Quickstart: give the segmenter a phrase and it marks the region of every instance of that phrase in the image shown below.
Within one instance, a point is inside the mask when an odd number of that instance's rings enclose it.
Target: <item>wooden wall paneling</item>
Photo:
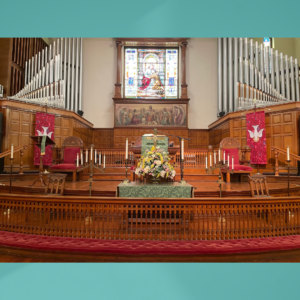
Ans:
[[[94,128],[93,131],[93,143],[96,149],[97,148],[114,148],[114,129],[112,128]],[[135,133],[136,132],[133,132],[133,136]]]
[[[126,139],[128,137],[129,145],[143,135],[149,133],[153,133],[153,128],[114,128],[114,148],[124,148]],[[183,128],[177,129],[166,129],[160,128],[157,130],[165,133],[180,136],[187,138],[188,138],[188,129],[181,129]],[[175,145],[179,145],[179,141],[178,139],[173,137],[169,137],[169,141],[174,141]],[[188,148],[188,141],[185,141],[185,147]]]

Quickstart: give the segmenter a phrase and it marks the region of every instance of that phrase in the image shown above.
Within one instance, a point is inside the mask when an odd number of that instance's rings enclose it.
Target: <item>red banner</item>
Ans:
[[[247,144],[251,149],[251,159],[250,157],[251,164],[267,164],[266,144],[265,123],[265,112],[263,111],[258,112],[246,114],[247,132]]]
[[[54,124],[55,116],[50,114],[37,112],[36,115],[36,120],[35,135],[38,136],[49,135],[47,136],[53,140],[54,140]],[[43,157],[43,165],[52,165],[52,145],[48,145],[45,150],[45,154]],[[40,150],[36,145],[34,148],[34,164],[39,166],[40,162]]]

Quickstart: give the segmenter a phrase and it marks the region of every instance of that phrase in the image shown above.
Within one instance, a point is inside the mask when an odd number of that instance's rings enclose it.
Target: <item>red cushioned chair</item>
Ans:
[[[223,139],[220,144],[220,148],[222,151],[221,156],[222,159],[225,151],[225,159],[227,162],[228,156],[229,153],[229,167],[231,171],[232,169],[232,156],[234,159],[234,169],[233,174],[239,174],[241,180],[241,178],[242,174],[252,175],[253,170],[250,166],[246,165],[250,162],[246,161],[241,161],[240,158],[240,153],[241,147],[238,141],[233,138],[228,137],[228,138]],[[226,175],[226,180],[229,184],[230,182],[230,173],[228,172],[224,169],[222,169],[222,175],[224,179],[225,173]]]
[[[76,164],[77,154],[79,154],[79,160],[80,158],[80,151],[83,151],[83,142],[80,138],[73,136],[66,138],[63,143],[62,148],[61,155],[62,153],[62,158],[53,160],[55,161],[53,162],[59,164],[55,164],[50,167],[50,172],[69,173],[73,172],[73,182],[75,182],[77,177]]]

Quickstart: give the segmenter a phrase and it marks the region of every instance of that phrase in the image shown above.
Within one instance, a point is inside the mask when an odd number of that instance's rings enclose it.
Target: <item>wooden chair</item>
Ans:
[[[225,153],[225,160],[227,160],[228,159],[228,155],[229,153],[229,166],[231,171],[232,169],[232,157],[234,157],[234,163],[233,174],[239,174],[241,181],[241,177],[243,174],[247,174],[252,175],[253,170],[250,166],[246,165],[249,164],[249,161],[244,161],[240,160],[240,153],[241,147],[239,142],[233,138],[229,137],[224,139],[220,142],[221,156],[221,160],[223,160],[224,151]],[[226,180],[229,184],[230,182],[230,173],[228,173],[224,168],[222,171],[222,176],[226,175]]]
[[[52,194],[59,195],[63,195],[64,191],[65,183],[65,179],[67,175],[68,174],[60,174],[56,173],[58,174],[50,174],[48,175],[48,179],[45,190],[45,195],[54,195]],[[48,192],[50,188],[50,193],[48,193]],[[54,191],[55,188],[55,193],[53,193]]]
[[[77,169],[76,165],[77,153],[79,153],[79,159],[80,157],[80,151],[83,151],[83,141],[78,137],[74,136],[70,136],[63,141],[61,153],[62,157],[54,160],[54,164],[50,168],[50,172],[68,173],[72,172],[73,174],[73,182],[75,182],[76,181]]]
[[[261,175],[257,175],[251,176],[248,175],[249,183],[250,183],[251,195],[253,197],[270,197],[266,179],[266,176]]]

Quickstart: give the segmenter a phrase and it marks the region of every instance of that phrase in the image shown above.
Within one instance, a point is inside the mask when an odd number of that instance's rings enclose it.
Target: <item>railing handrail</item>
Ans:
[[[91,204],[91,205],[98,204],[111,204],[144,205],[170,205],[171,203],[175,205],[221,205],[225,210],[226,206],[235,205],[242,205],[279,204],[300,203],[300,196],[282,197],[265,197],[257,198],[259,197],[252,198],[250,197],[238,199],[234,198],[226,198],[226,200],[220,200],[220,198],[169,198],[140,198],[132,199],[134,198],[111,197],[102,197],[92,196],[94,197],[80,196],[63,196],[41,195],[31,195],[9,194],[0,194],[0,206],[3,201],[11,201],[34,202],[58,204],[58,205],[65,204],[80,204],[84,205]],[[272,208],[276,210],[276,207]]]
[[[28,145],[22,145],[24,146],[20,146],[14,147],[13,153],[23,150],[24,150],[28,149]],[[7,150],[0,154],[0,158],[2,158],[6,156],[11,154],[11,150],[9,150],[11,149]]]
[[[282,154],[287,154],[287,151],[277,147],[272,146],[271,149],[271,151],[277,151]],[[291,157],[296,160],[299,161],[300,161],[300,156],[290,153],[290,157]]]

